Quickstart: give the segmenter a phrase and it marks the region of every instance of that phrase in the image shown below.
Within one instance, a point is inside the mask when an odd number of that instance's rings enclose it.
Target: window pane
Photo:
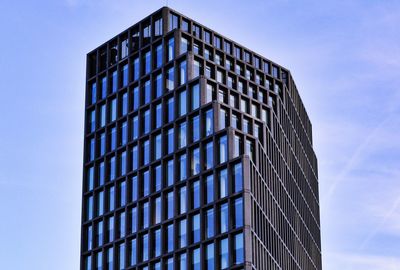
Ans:
[[[200,152],[199,148],[195,148],[192,153],[192,175],[196,175],[196,174],[200,173]]]
[[[192,240],[193,238],[193,243],[196,243],[200,241],[200,214],[197,214],[193,216],[192,223],[192,227],[193,235]]]
[[[167,150],[168,148],[167,154],[171,154],[174,150],[174,131],[172,127],[171,129],[169,129],[167,133],[168,143]]]
[[[211,135],[213,132],[213,110],[211,109],[207,111],[205,115],[206,116],[205,123],[205,128],[206,136]]]
[[[167,243],[167,252],[171,252],[173,250],[174,246],[174,237],[173,224],[171,224],[167,226],[167,233],[166,237]]]
[[[198,115],[196,116],[194,116],[192,120],[192,141],[195,142],[199,140],[200,138],[200,120]]]
[[[214,160],[213,155],[214,154],[213,149],[213,143],[212,141],[206,144],[206,169],[210,169],[212,168],[214,164]]]
[[[219,184],[220,198],[226,197],[228,194],[228,182],[227,169],[224,169],[219,172]]]
[[[192,201],[193,209],[200,207],[200,185],[199,181],[195,181],[194,183],[193,181],[192,192],[192,197],[193,203]]]
[[[179,210],[179,214],[182,214],[186,212],[187,211],[187,207],[186,203],[187,201],[186,186],[184,186],[180,188],[179,193],[179,201],[180,205]]]
[[[167,76],[166,87],[168,91],[172,91],[174,88],[174,69],[172,66],[167,72]]]
[[[206,202],[207,204],[212,202],[214,199],[214,180],[213,175],[208,175],[206,179]]]
[[[200,89],[199,84],[196,84],[192,86],[192,90],[191,94],[192,98],[192,110],[199,108],[200,104]]]
[[[187,113],[187,99],[186,90],[181,92],[180,91],[179,98],[179,116],[183,116],[184,115]]]
[[[194,249],[193,252],[192,260],[193,266],[193,270],[199,270],[201,269],[200,258],[200,248],[196,248],[198,249]]]
[[[172,97],[170,98],[169,98],[167,102],[168,106],[168,122],[170,122],[174,120],[174,98]]]
[[[234,170],[233,174],[234,180],[234,191],[237,192],[241,191],[243,188],[243,181],[242,164],[240,163],[234,165]]]
[[[212,243],[206,246],[206,262],[207,270],[214,270],[214,244]]]
[[[163,51],[162,49],[162,45],[158,45],[156,48],[156,68],[157,68],[161,67],[162,63],[162,55]]]
[[[180,179],[179,177],[180,181],[181,181],[185,180],[187,177],[187,173],[186,175],[187,169],[187,165],[186,167],[187,162],[186,158],[186,154],[184,154],[180,156]]]
[[[225,269],[228,268],[229,264],[229,251],[228,240],[227,238],[220,240],[220,265],[221,269]]]
[[[185,147],[187,142],[186,136],[187,132],[187,127],[186,122],[184,122],[179,125],[179,148]]]
[[[225,203],[220,206],[220,233],[224,233],[228,231],[229,213],[228,209],[228,205],[229,204]]]
[[[223,163],[227,161],[228,159],[228,149],[227,140],[227,136],[222,136],[224,137],[220,137],[219,141],[220,151],[220,163]]]
[[[210,209],[206,211],[206,237],[209,238],[214,236],[214,231],[215,233],[214,226],[214,209]]]
[[[179,222],[179,236],[178,241],[180,249],[181,248],[185,247],[187,242],[187,228],[186,219],[184,219]]]
[[[244,220],[243,213],[243,199],[241,198],[239,198],[234,201],[234,208],[235,206],[234,212],[235,210],[234,215],[235,227],[238,228],[243,226],[243,218]]]
[[[174,39],[173,37],[168,40],[167,56],[167,60],[168,62],[174,59],[175,55],[173,54],[175,54],[174,49]]]
[[[169,219],[173,217],[174,215],[174,203],[173,192],[169,192],[167,195],[167,219]]]
[[[174,164],[173,160],[169,160],[167,164],[167,186],[169,186],[173,184],[174,180],[173,175],[174,177]]]

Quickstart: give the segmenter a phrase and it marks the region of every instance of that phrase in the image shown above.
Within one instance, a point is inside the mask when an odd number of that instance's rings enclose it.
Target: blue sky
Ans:
[[[283,65],[291,70],[313,125],[314,145],[319,161],[319,170],[322,228],[323,262],[325,270],[400,270],[400,67],[400,1],[365,0],[350,1],[293,1],[289,0],[249,1],[196,1],[170,0],[169,5],[184,14]],[[0,135],[0,268],[17,270],[78,269],[79,262],[81,174],[83,131],[85,55],[91,50],[165,4],[165,1],[150,1],[124,0],[114,1],[96,0],[22,1],[1,0],[0,32],[1,36],[0,49],[0,112],[2,116]]]

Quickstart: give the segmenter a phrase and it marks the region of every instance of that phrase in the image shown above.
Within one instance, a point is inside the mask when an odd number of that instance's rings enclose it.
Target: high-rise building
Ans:
[[[84,161],[81,254],[81,269],[196,270],[235,269],[300,269],[304,270],[321,269],[320,229],[317,160],[313,150],[311,124],[289,70],[169,8],[164,7],[87,54],[87,75],[85,116]]]

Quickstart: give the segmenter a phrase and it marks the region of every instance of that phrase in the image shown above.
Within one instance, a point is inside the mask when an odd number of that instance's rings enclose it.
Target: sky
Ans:
[[[400,1],[370,0],[324,1],[314,0],[294,1],[290,0],[200,1],[169,0],[169,6],[291,70],[313,126],[314,148],[318,157],[319,169],[323,270],[400,270],[400,27]],[[44,0],[30,1],[0,0],[0,112],[2,116],[0,130],[0,269],[25,270],[64,270],[79,269],[84,99],[86,53],[90,51],[164,5],[165,1],[113,0]]]

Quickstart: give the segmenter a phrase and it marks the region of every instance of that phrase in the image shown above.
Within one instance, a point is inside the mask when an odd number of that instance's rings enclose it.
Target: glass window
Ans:
[[[209,238],[213,237],[214,235],[215,230],[214,229],[214,210],[213,208],[206,210],[206,237]]]
[[[189,32],[189,22],[184,19],[182,19],[182,24],[181,29],[186,32]]]
[[[105,180],[105,167],[104,162],[101,162],[99,166],[99,185],[103,185]]]
[[[91,103],[89,104],[93,104],[96,103],[97,97],[97,91],[96,82],[95,82],[91,84],[91,92],[90,90],[91,97]]]
[[[137,231],[138,226],[137,223],[138,225],[137,209],[136,207],[135,207],[131,209],[131,232],[134,233]]]
[[[143,196],[145,196],[149,195],[150,191],[150,178],[149,171],[147,170],[142,173],[142,184],[143,192]]]
[[[136,175],[131,178],[131,191],[132,201],[136,201],[138,198],[138,179]]]
[[[227,169],[222,169],[219,173],[219,184],[220,194],[220,198],[226,197],[228,194],[228,182]]]
[[[167,252],[171,252],[174,248],[174,235],[173,224],[169,224],[167,227],[167,231],[166,238],[165,238],[167,241]]]
[[[173,270],[174,268],[174,260],[171,256],[171,258],[168,258],[167,263],[167,265],[166,270]]]
[[[200,214],[195,214],[197,215],[193,215],[192,220],[192,237],[193,243],[195,243],[199,242],[201,237],[200,234]]]
[[[148,104],[150,102],[151,98],[151,87],[150,80],[147,80],[144,85],[144,89],[143,87],[144,93],[144,104]]]
[[[140,63],[139,58],[135,58],[133,61],[133,80],[135,81],[139,79],[140,75]]]
[[[229,267],[229,251],[228,238],[227,238],[220,240],[220,265],[221,269],[225,269]]]
[[[91,167],[87,170],[86,175],[86,189],[87,191],[91,191],[94,187],[94,167]]]
[[[187,211],[187,207],[186,203],[187,201],[186,186],[184,186],[179,189],[179,206],[180,204],[179,210],[179,214],[183,214],[184,213]]]
[[[168,122],[169,122],[173,121],[175,117],[174,114],[174,98],[172,97],[170,98],[169,98],[167,102],[168,116]]]
[[[192,110],[199,108],[200,104],[200,89],[199,84],[196,84],[192,86],[191,97],[192,105],[191,103]]]
[[[220,49],[221,49],[221,38],[217,36],[214,36],[214,46]]]
[[[183,122],[179,124],[179,143],[178,147],[181,148],[186,146],[187,142],[186,136],[187,132],[187,126],[186,122]]]
[[[206,88],[206,92],[205,103],[206,104],[212,101],[213,97],[214,87],[212,85],[208,84],[207,84]]]
[[[223,136],[219,138],[220,158],[220,163],[223,163],[227,161],[228,159],[228,149],[227,140],[227,136]]]
[[[206,30],[204,30],[204,41],[209,44],[211,44],[211,33]]]
[[[234,138],[233,157],[238,157],[241,153],[240,149],[241,145],[241,138],[239,136],[235,135]]]
[[[193,209],[200,207],[200,184],[198,180],[194,182],[193,181],[192,190],[192,200]]]
[[[214,162],[213,153],[214,155],[213,148],[213,143],[212,141],[206,144],[206,154],[205,167],[206,169],[210,169],[214,166]]]
[[[167,74],[167,80],[166,87],[168,91],[172,91],[174,88],[174,67],[172,67],[168,69]]]
[[[92,239],[92,235],[93,231],[92,226],[88,226],[88,228],[86,230],[87,245],[87,249],[88,251],[91,250],[93,245],[91,244],[93,243]]]
[[[120,238],[125,236],[126,231],[125,228],[126,228],[125,225],[125,212],[121,212],[123,213],[119,214],[119,220],[118,218],[119,228],[119,233],[118,235]]]
[[[122,181],[119,186],[119,193],[120,191],[119,198],[119,206],[123,206],[125,205],[127,201],[126,192],[127,191],[126,186],[126,182],[124,181]]]
[[[234,236],[234,260],[235,264],[240,264],[244,262],[244,248],[243,233],[241,233]]]
[[[124,270],[125,268],[125,244],[123,243],[119,245],[119,270]]]
[[[169,31],[170,31],[179,27],[178,22],[178,16],[177,16],[173,14],[169,14]]]
[[[114,126],[111,130],[110,135],[110,146],[111,150],[115,150],[116,146],[116,129]]]
[[[156,93],[155,94],[156,98],[160,97],[161,96],[163,91],[162,88],[162,74],[158,74],[156,77],[155,84],[155,89]]]
[[[156,68],[158,68],[162,66],[162,52],[163,54],[162,44],[158,45],[157,44],[156,51]]]
[[[169,160],[167,164],[167,186],[169,186],[173,184],[174,180],[173,176],[174,172],[174,160],[172,159],[173,160]]]
[[[108,242],[112,242],[114,239],[114,218],[113,216],[108,219]]]
[[[137,170],[138,168],[138,148],[136,144],[135,146],[133,146],[131,154],[132,164],[132,170]]]
[[[180,157],[180,181],[182,181],[186,179],[187,178],[186,171],[187,166],[186,165],[186,154],[182,154]]]
[[[139,90],[138,86],[135,86],[133,90],[133,110],[137,110],[139,107],[140,102],[139,95]]]
[[[98,203],[97,216],[103,215],[104,213],[104,192],[102,191],[98,194],[97,203]]]
[[[174,39],[173,37],[168,40],[167,57],[167,62],[168,62],[174,59],[175,55],[173,54],[175,53],[174,50]]]
[[[142,228],[148,228],[149,226],[149,202],[145,202],[144,204],[143,202],[142,215],[142,219],[143,217],[142,224],[143,224]]]
[[[102,270],[103,268],[103,264],[102,259],[103,261],[103,255],[101,254],[104,254],[100,251],[101,252],[98,252],[96,257],[97,257],[96,269],[98,270]]]
[[[159,191],[161,189],[162,183],[162,172],[161,165],[159,165],[155,167],[154,171],[155,191]]]
[[[224,41],[224,49],[227,54],[231,54],[231,43],[227,41]]]
[[[111,100],[110,109],[110,121],[115,121],[117,116],[117,112],[116,99],[112,99],[114,100]]]
[[[206,110],[205,117],[206,118],[205,125],[205,135],[207,136],[212,134],[213,132],[213,110],[211,109],[207,111]]]
[[[155,143],[154,147],[155,149],[154,156],[155,160],[160,159],[162,154],[162,138],[161,134],[157,134],[159,135],[156,135],[155,139]]]
[[[186,246],[187,240],[187,230],[186,219],[184,219],[179,222],[179,234],[178,238],[179,248],[182,248]]]
[[[246,141],[246,154],[249,155],[250,158],[253,159],[253,143],[251,141],[247,140]]]
[[[151,71],[151,51],[147,51],[149,52],[145,52],[144,57],[144,73],[147,74]]]
[[[173,217],[174,215],[174,201],[173,192],[169,192],[167,195],[167,219],[169,219]]]
[[[195,60],[193,62],[194,67],[193,65],[193,78],[195,78],[201,75],[201,63],[199,61]]]
[[[162,105],[161,103],[156,105],[156,124],[155,122],[156,128],[157,128],[161,127],[162,123]]]
[[[101,105],[100,110],[100,126],[103,127],[105,126],[106,122],[106,105],[104,104],[105,105]]]
[[[229,216],[228,203],[225,203],[220,206],[220,233],[224,233],[228,231],[229,221]]]
[[[154,223],[157,224],[161,222],[161,197],[157,197],[155,200],[155,204],[154,219]]]
[[[272,73],[273,77],[278,78],[279,78],[279,71],[277,67],[273,66],[272,71]]]
[[[234,204],[235,210],[234,215],[235,215],[234,219],[235,223],[235,228],[238,228],[243,226],[243,218],[244,220],[243,213],[243,199],[241,198],[237,198],[239,199],[235,199]]]
[[[207,204],[212,202],[214,199],[214,180],[213,175],[210,175],[206,177],[206,202]]]
[[[150,161],[150,145],[149,140],[145,140],[147,141],[144,141],[143,146],[143,165],[147,165]]]
[[[154,33],[155,37],[161,36],[163,33],[163,22],[162,18],[159,19],[154,22]]]
[[[167,154],[171,154],[174,150],[174,129],[172,128],[168,130],[167,133],[168,144],[167,149]]]
[[[219,114],[219,124],[220,130],[224,129],[227,125],[226,126],[227,115],[226,111],[224,109],[220,109]]]
[[[161,229],[156,229],[154,233],[154,256],[157,257],[161,255]]]
[[[101,221],[97,223],[96,234],[97,232],[96,237],[96,242],[98,247],[99,247],[103,245],[103,221]]]
[[[142,261],[147,261],[149,258],[149,253],[148,251],[149,247],[148,238],[148,234],[144,234],[142,237]]]
[[[187,97],[186,90],[184,90],[179,93],[179,116],[182,116],[186,114],[187,112]]]
[[[113,71],[111,80],[112,88],[112,93],[115,93],[117,91],[118,85],[118,75],[117,71]]]
[[[111,181],[115,179],[116,175],[116,160],[115,156],[114,156],[110,158],[109,163],[109,180]]]
[[[107,269],[109,270],[113,270],[114,268],[114,260],[113,249],[112,247],[108,249],[107,254]]]
[[[206,245],[206,269],[209,270],[214,270],[215,266],[214,259],[214,245],[213,243]]]
[[[199,270],[201,269],[200,258],[200,248],[197,248],[193,250],[192,258],[193,270]]]
[[[183,253],[179,255],[180,266],[179,270],[186,270],[187,268],[187,258],[186,253]]]
[[[195,175],[200,173],[200,152],[199,148],[194,148],[192,152],[192,165],[191,167],[192,171],[192,175]]]
[[[200,120],[198,115],[197,115],[193,117],[192,122],[192,141],[195,142],[199,140],[200,138]]]
[[[90,115],[90,132],[93,132],[96,128],[96,110],[94,109],[90,112],[89,117]]]
[[[187,39],[183,37],[181,37],[180,52],[180,54],[183,54],[187,52],[189,47],[189,43]]]
[[[196,36],[196,37],[201,39],[201,28],[197,25],[193,24],[193,29],[192,29],[193,31],[193,35]]]
[[[94,160],[95,152],[95,140],[93,137],[91,140],[90,138],[89,151],[89,161],[93,161]]]
[[[130,255],[130,266],[136,265],[137,261],[137,243],[136,239],[132,239],[130,243],[130,248],[131,246],[130,252],[131,250]]]
[[[129,80],[128,76],[129,78],[128,73],[128,66],[127,64],[123,66],[122,69],[122,86],[125,87],[128,85],[128,78]]]
[[[126,115],[128,111],[128,94],[126,93],[125,92],[122,96],[121,109],[122,115]]]
[[[150,132],[150,126],[151,124],[150,119],[151,121],[150,116],[150,111],[149,109],[145,111],[144,112],[143,118],[144,130],[143,128],[144,134],[146,134]]]

